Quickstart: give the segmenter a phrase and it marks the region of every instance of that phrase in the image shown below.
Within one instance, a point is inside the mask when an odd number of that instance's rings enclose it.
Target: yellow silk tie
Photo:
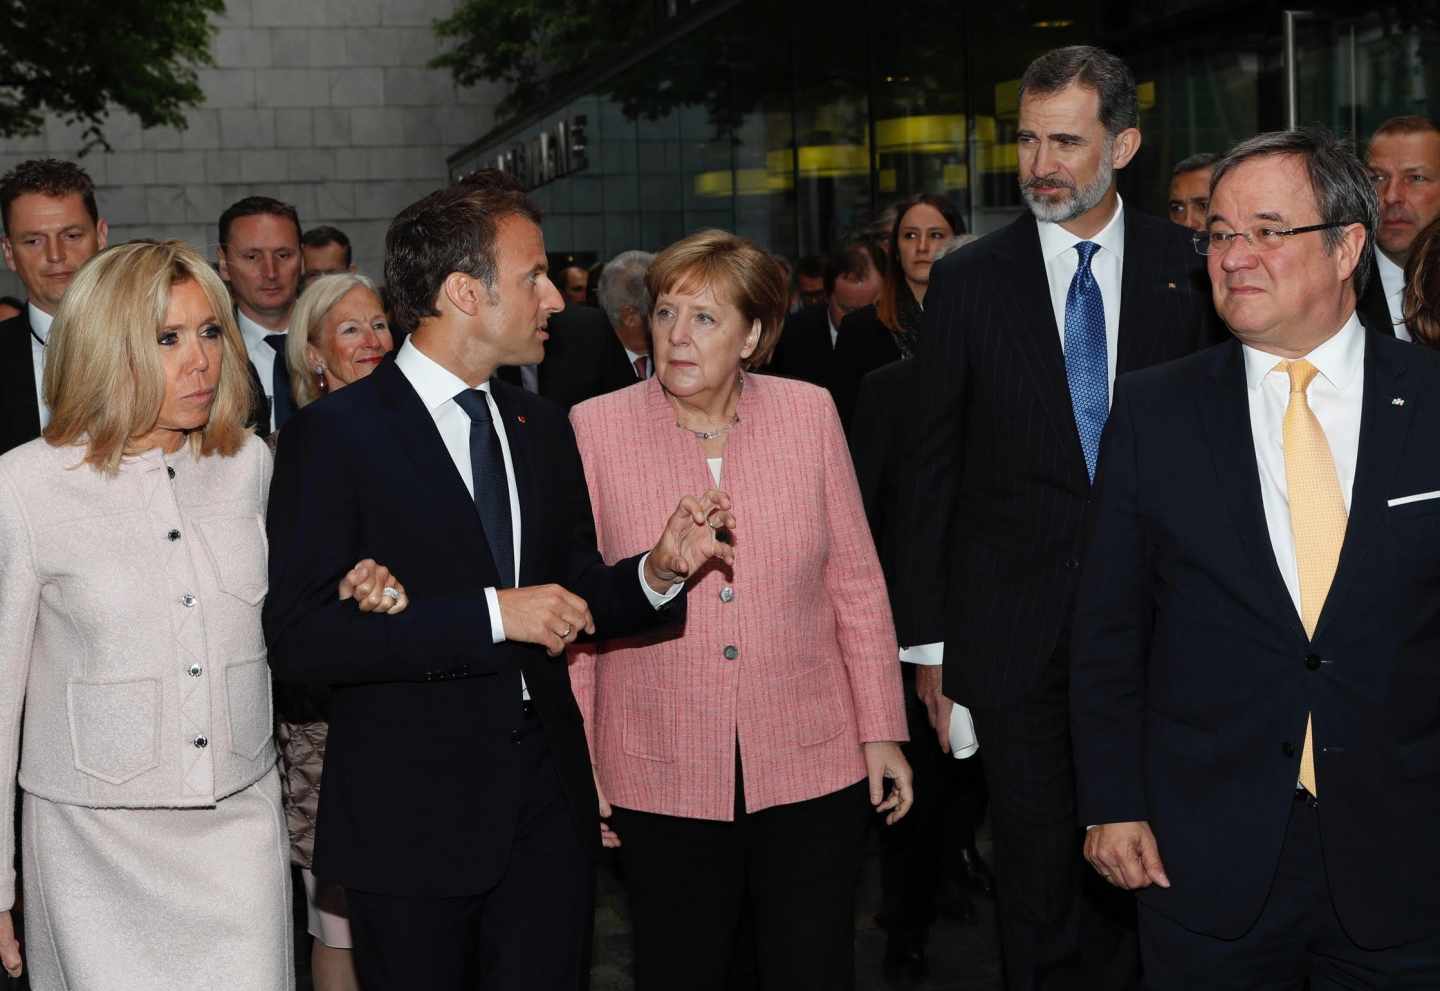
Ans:
[[[1289,375],[1290,393],[1283,423],[1283,436],[1287,491],[1299,578],[1302,623],[1307,635],[1312,637],[1336,571],[1347,524],[1347,513],[1332,454],[1322,427],[1308,403],[1307,388],[1319,370],[1304,359],[1279,363],[1276,367]],[[1318,795],[1314,769],[1312,724],[1308,715],[1299,775],[1300,783],[1313,795]]]

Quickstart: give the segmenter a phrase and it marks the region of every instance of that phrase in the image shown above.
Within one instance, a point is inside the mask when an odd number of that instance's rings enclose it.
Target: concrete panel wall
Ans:
[[[398,210],[446,180],[445,156],[491,128],[501,91],[488,87],[459,90],[445,72],[425,68],[440,47],[430,24],[454,10],[453,0],[228,0],[226,13],[217,18],[213,49],[216,65],[200,72],[206,103],[188,114],[188,128],[145,130],[129,115],[113,115],[106,130],[113,152],[93,152],[80,161],[97,183],[99,207],[111,226],[112,243],[138,237],[178,237],[216,255],[218,214],[236,199],[253,194],[271,195],[295,204],[306,227],[329,223],[346,231],[354,243],[358,268],[380,279],[385,225]],[[75,158],[82,141],[80,130],[56,119],[36,138],[0,142],[0,173],[31,157]],[[0,293],[24,295],[15,276],[0,265]]]

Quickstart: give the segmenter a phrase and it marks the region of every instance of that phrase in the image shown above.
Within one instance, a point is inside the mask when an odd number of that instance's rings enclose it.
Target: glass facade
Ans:
[[[1171,165],[1198,150],[1220,151],[1257,131],[1314,121],[1362,138],[1382,120],[1398,113],[1430,113],[1440,91],[1440,4],[1427,2],[1366,7],[1318,4],[1300,13],[1272,3],[1237,4],[1226,0],[1080,0],[995,4],[908,0],[904,3],[744,0],[710,5],[707,18],[690,30],[627,54],[620,69],[596,72],[582,91],[501,127],[450,158],[452,175],[495,164],[520,171],[546,215],[546,240],[553,254],[587,264],[636,247],[653,250],[703,226],[731,229],[791,258],[825,251],[842,232],[880,217],[885,207],[920,191],[950,196],[972,232],[985,233],[1007,223],[1022,207],[1015,181],[1019,75],[1030,60],[1049,48],[1082,42],[1102,45],[1127,59],[1140,85],[1142,149],[1120,178],[1122,195],[1142,209],[1163,215]],[[554,136],[568,129],[572,148]]]

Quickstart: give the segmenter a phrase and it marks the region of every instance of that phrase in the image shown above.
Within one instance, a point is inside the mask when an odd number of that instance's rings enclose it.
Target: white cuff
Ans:
[[[645,566],[649,556],[648,552],[640,558],[638,573],[641,586],[652,607],[658,610],[671,601],[684,586],[684,581],[676,581],[668,591],[662,595],[655,592],[650,585],[645,576]]]
[[[900,649],[899,658],[902,662],[928,666],[937,666],[942,664],[943,660],[944,642],[936,642]]]
[[[949,729],[950,752],[955,759],[964,759],[972,756],[979,751],[979,743],[970,711],[964,706],[955,703],[952,707]]]
[[[488,587],[484,589],[490,618],[492,643],[498,644],[505,641],[506,637],[496,588]]]

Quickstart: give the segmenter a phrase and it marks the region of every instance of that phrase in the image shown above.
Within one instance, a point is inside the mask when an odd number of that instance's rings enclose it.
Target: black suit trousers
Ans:
[[[1346,933],[1334,909],[1321,844],[1319,815],[1309,800],[1298,796],[1293,804],[1276,873],[1259,920],[1237,940],[1191,932],[1147,905],[1140,908],[1139,929],[1148,991],[1327,991],[1416,991],[1440,987],[1440,935],[1397,947],[1369,950],[1356,946]],[[1376,849],[1376,856],[1400,856],[1404,853]]]
[[[571,991],[584,986],[582,969],[593,909],[595,863],[591,850],[582,850],[575,834],[571,810],[537,721],[519,732],[514,743],[529,773],[521,778],[528,793],[516,800],[516,831],[506,871],[494,887],[478,895],[454,897],[403,896],[347,890],[356,972],[365,991]]]
[[[1069,653],[1061,648],[1045,664],[1036,683],[1019,702],[1000,707],[975,707],[971,711],[984,760],[994,838],[998,909],[1006,991],[1121,991],[1135,987],[1139,976],[1133,898],[1102,883],[1083,861],[1083,825],[1077,821],[1076,788],[1069,720]]]

